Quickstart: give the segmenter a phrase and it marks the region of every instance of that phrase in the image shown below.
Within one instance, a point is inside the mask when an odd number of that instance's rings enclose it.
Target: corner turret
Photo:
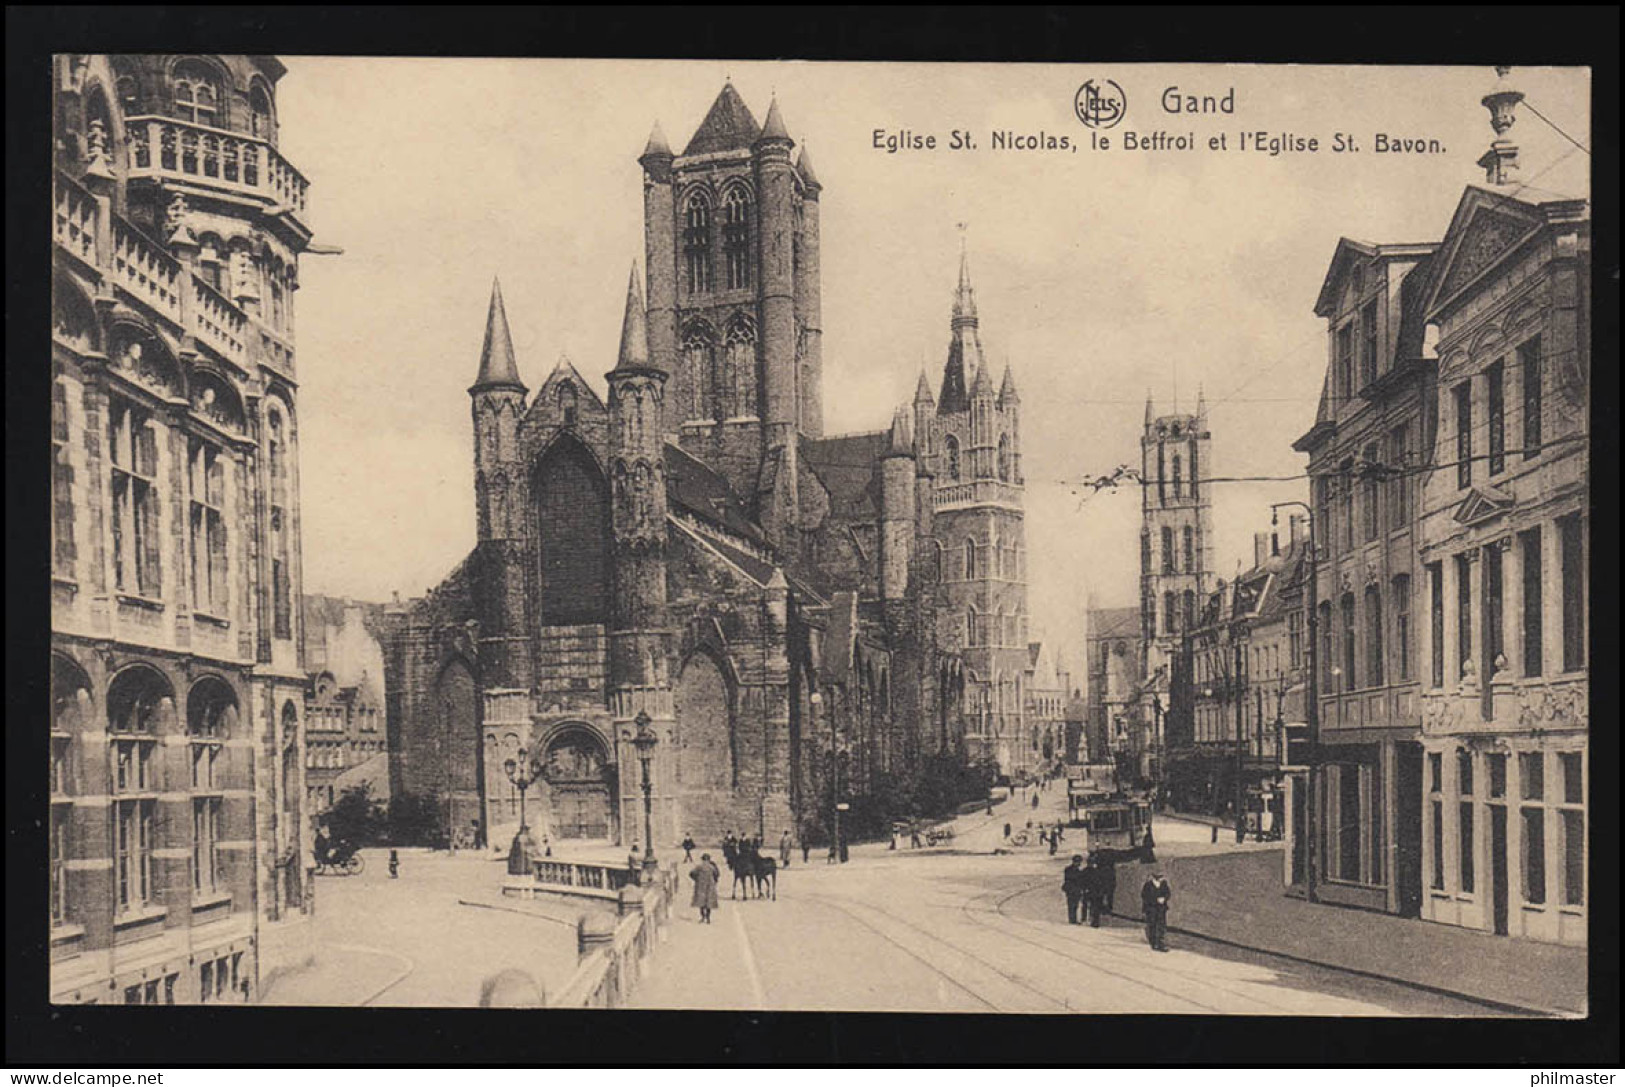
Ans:
[[[494,388],[515,388],[522,394],[527,390],[519,376],[505,312],[499,281],[494,276],[485,333],[476,382],[470,388],[470,392]]]

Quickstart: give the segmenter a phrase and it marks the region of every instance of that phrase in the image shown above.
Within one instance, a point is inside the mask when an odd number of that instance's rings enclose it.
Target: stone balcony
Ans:
[[[254,197],[264,201],[270,214],[288,214],[303,224],[307,210],[308,182],[267,140],[167,117],[140,116],[127,118],[125,131],[128,150],[128,176],[132,179],[148,178],[189,183],[235,195]]]
[[[53,196],[52,235],[57,246],[102,277],[107,286],[119,288],[235,365],[246,368],[253,353],[250,318],[244,310],[182,264],[165,247],[112,211],[109,199],[98,198],[77,181],[60,172],[56,175]],[[269,360],[291,373],[291,354]]]
[[[1022,509],[1022,488],[1018,485],[997,480],[984,479],[946,485],[938,488],[933,496],[934,509],[940,511],[990,505],[1018,510]]]

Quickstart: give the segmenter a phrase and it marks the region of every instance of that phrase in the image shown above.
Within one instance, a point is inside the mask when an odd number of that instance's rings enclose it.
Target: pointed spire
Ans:
[[[1152,395],[1148,388],[1144,417],[1144,424],[1148,429],[1153,423],[1155,419]]]
[[[922,365],[913,401],[915,404],[934,405],[935,401],[931,392],[926,371]]]
[[[816,175],[808,152],[807,145],[803,142],[797,157],[796,166],[804,184],[807,188],[815,190],[821,189],[821,184]]]
[[[517,372],[516,360],[505,312],[499,281],[494,277],[477,379],[471,391],[484,388],[505,386],[526,389]]]
[[[770,102],[770,106],[759,137],[758,142],[773,140],[792,142],[785,125],[775,96]]]
[[[1200,383],[1195,417],[1197,421],[1198,425],[1205,425],[1207,418],[1207,410],[1205,400],[1205,390]]]
[[[968,250],[961,223],[961,256],[958,281],[953,308],[953,319],[956,327],[962,323],[972,325],[977,324],[977,314],[973,289],[968,268]]]
[[[986,398],[991,399],[995,394],[986,363],[979,362],[971,387],[971,393],[972,399]]]
[[[901,405],[895,410],[889,433],[889,453],[913,455],[912,427],[907,413]]]
[[[645,148],[639,158],[640,163],[650,158],[663,159],[670,159],[673,154],[658,119],[654,124],[647,141]]]
[[[648,368],[651,364],[648,346],[647,321],[643,293],[635,259],[631,267],[616,370]]]
[[[683,155],[687,156],[750,147],[760,131],[752,115],[730,80],[724,86],[705,117],[685,148]]]
[[[1020,403],[1013,374],[1013,370],[1007,361],[1003,374],[999,396],[1000,404],[1013,404]]]

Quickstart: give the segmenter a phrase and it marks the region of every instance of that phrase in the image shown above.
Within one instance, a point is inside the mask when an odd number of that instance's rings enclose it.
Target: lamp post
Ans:
[[[637,752],[641,765],[641,786],[644,800],[645,846],[643,864],[647,879],[657,869],[652,832],[652,799],[651,758],[659,739],[651,727],[651,720],[645,711],[640,711],[635,718],[636,731],[632,742]]]
[[[839,862],[846,863],[847,853],[841,832],[841,812],[849,807],[839,801],[839,776],[840,752],[836,718],[832,704],[829,715],[830,723],[830,793],[832,837],[831,842]],[[815,691],[809,696],[815,718],[824,700],[821,692]]]
[[[517,757],[504,760],[503,769],[510,782],[520,790],[520,826],[513,839],[508,862],[509,875],[528,875],[532,872],[529,844],[529,835],[526,817],[526,792],[538,777],[538,770],[526,749],[522,748],[517,751]]]
[[[1318,575],[1316,531],[1313,511],[1309,504],[1296,500],[1272,504],[1272,526],[1278,523],[1278,510],[1283,507],[1297,507],[1304,511],[1308,528],[1306,557],[1308,565],[1307,630],[1307,723],[1309,727],[1309,738],[1306,746],[1307,786],[1305,801],[1305,867],[1307,900],[1312,903],[1317,902],[1315,853],[1316,823],[1316,765],[1318,761],[1320,732],[1318,693],[1319,664],[1318,659]]]

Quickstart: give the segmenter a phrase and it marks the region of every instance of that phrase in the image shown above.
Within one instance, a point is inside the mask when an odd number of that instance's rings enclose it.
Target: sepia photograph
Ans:
[[[1585,1019],[1592,917],[1592,70],[1578,66],[904,62],[115,52],[50,56],[49,518],[49,792],[33,833],[48,864],[48,912],[10,938],[47,947],[50,1005],[239,1005],[242,1023],[270,1008],[468,1008],[1156,1016]]]

